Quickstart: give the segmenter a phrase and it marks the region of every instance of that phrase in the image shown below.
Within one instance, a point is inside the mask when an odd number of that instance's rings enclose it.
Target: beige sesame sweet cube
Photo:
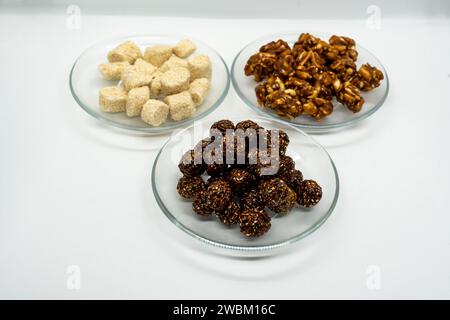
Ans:
[[[182,59],[176,56],[177,55],[172,55],[167,61],[163,63],[163,65],[157,70],[163,73],[167,71],[172,68],[177,67],[181,67],[188,68],[188,62],[184,59]]]
[[[132,65],[137,59],[142,57],[141,51],[138,45],[131,41],[127,41],[121,44],[120,44],[108,53],[107,57],[109,62],[121,62],[126,61]]]
[[[148,72],[152,74],[157,70],[157,67],[146,61],[140,58],[135,61],[134,66],[136,66],[136,68],[143,71]]]
[[[190,91],[184,91],[177,94],[167,96],[164,100],[169,107],[170,114],[171,118],[175,121],[179,121],[188,118],[192,117],[195,113],[196,109],[193,101],[189,92]]]
[[[161,94],[161,85],[160,76],[163,74],[158,70],[153,73],[153,77],[149,87],[150,87],[150,98],[154,99],[158,98]]]
[[[118,112],[123,112],[126,110],[127,92],[122,88],[118,86],[110,86],[112,87],[107,87],[100,89],[99,94],[99,99],[100,109],[105,112],[115,113]]]
[[[145,87],[134,88],[132,89],[128,92],[128,96],[126,104],[126,112],[127,116],[132,117],[139,116],[141,113],[143,106],[150,98],[150,90],[148,86],[143,86]]]
[[[189,89],[192,99],[196,106],[200,105],[202,103],[209,92],[210,87],[210,83],[209,79],[205,78],[200,78],[191,82]]]
[[[169,106],[163,102],[159,100],[153,99],[149,99],[144,105],[142,109],[141,116],[142,120],[147,123],[155,127],[159,126],[165,122],[168,116],[169,110]]]
[[[109,80],[120,80],[123,70],[129,65],[128,61],[123,61],[121,62],[117,62],[100,64],[98,68],[104,79]]]
[[[196,49],[196,45],[191,41],[187,39],[184,39],[180,41],[174,46],[173,51],[178,57],[183,58],[184,58],[192,54]]]
[[[170,69],[164,73],[160,76],[161,86],[161,90],[162,94],[167,95],[175,94],[186,90],[189,88],[190,76],[188,69],[181,67],[176,67]]]
[[[155,46],[147,47],[145,50],[144,55],[144,59],[148,62],[152,64],[157,67],[159,67],[172,56],[172,47],[165,45],[153,45]]]
[[[125,90],[128,91],[134,88],[145,86],[148,86],[151,82],[152,78],[152,74],[146,70],[141,67],[133,65],[125,68],[122,74],[122,84]]]
[[[212,68],[210,58],[206,55],[198,55],[188,60],[188,68],[190,72],[191,77],[191,81],[201,78],[206,78],[210,79],[211,78]]]

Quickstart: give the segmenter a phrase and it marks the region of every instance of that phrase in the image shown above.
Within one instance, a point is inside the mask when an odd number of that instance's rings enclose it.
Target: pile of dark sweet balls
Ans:
[[[239,225],[242,234],[248,237],[257,237],[266,233],[271,228],[271,219],[269,214],[285,215],[297,204],[305,208],[309,208],[317,204],[322,196],[322,188],[313,180],[304,180],[302,172],[295,168],[295,162],[286,153],[289,142],[289,136],[282,130],[267,130],[250,120],[242,121],[236,124],[229,120],[221,120],[214,123],[211,127],[209,137],[200,141],[195,147],[184,154],[178,166],[183,175],[178,181],[177,190],[182,197],[193,199],[192,207],[194,212],[202,216],[215,214],[220,222],[227,225]],[[206,176],[206,183],[202,176]]]

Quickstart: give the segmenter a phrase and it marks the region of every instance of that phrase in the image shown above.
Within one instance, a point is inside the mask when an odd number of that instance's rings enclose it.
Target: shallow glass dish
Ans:
[[[167,35],[143,34],[120,37],[103,41],[96,44],[84,51],[75,62],[70,73],[70,87],[73,97],[82,108],[90,115],[110,125],[124,129],[149,133],[158,133],[169,132],[175,128],[185,126],[199,119],[204,117],[216,109],[221,103],[225,97],[229,89],[230,83],[229,71],[223,58],[212,48],[198,40],[189,37],[178,35]],[[197,46],[197,50],[192,54],[206,54],[211,58],[212,68],[211,88],[209,94],[203,103],[198,107],[195,115],[191,118],[180,121],[169,120],[159,127],[153,127],[142,121],[140,117],[128,118],[125,113],[105,113],[100,110],[98,99],[98,91],[103,87],[116,85],[119,81],[112,81],[104,80],[98,70],[98,65],[107,62],[107,53],[119,44],[125,41],[130,40],[138,44],[142,50],[151,45],[160,44],[175,45],[180,39],[190,38]]]
[[[295,127],[274,119],[256,117],[255,122],[268,129],[282,129],[290,136],[290,142],[287,154],[295,160],[296,168],[301,170],[305,178],[315,179],[322,186],[323,196],[321,200],[316,206],[306,210],[296,205],[290,213],[282,217],[272,216],[272,227],[266,234],[257,238],[248,238],[241,234],[238,226],[230,227],[221,224],[214,215],[206,217],[200,217],[192,211],[192,202],[179,196],[176,190],[177,182],[182,175],[179,171],[177,166],[183,153],[193,148],[198,141],[208,135],[208,131],[211,124],[204,121],[197,122],[172,136],[161,149],[154,162],[152,174],[152,187],[157,202],[164,213],[177,227],[194,238],[212,246],[224,249],[249,255],[262,255],[270,251],[288,246],[307,236],[320,227],[328,218],[335,207],[339,192],[339,179],[334,163],[325,149],[307,134]],[[244,119],[231,119],[236,123]]]
[[[319,121],[305,115],[300,116],[291,120],[277,115],[273,110],[259,106],[255,93],[255,88],[257,84],[252,77],[244,75],[244,68],[249,57],[258,51],[261,46],[271,41],[279,39],[283,39],[292,46],[296,41],[301,32],[296,33],[283,33],[270,35],[257,39],[246,46],[238,53],[233,62],[231,69],[231,76],[233,85],[240,98],[249,106],[253,109],[267,116],[276,118],[282,121],[293,125],[309,132],[321,132],[339,128],[355,124],[371,115],[379,109],[383,104],[388,94],[389,88],[389,81],[387,73],[385,69],[381,63],[373,54],[363,47],[359,45],[356,38],[358,57],[356,63],[358,67],[364,63],[368,63],[382,71],[385,77],[379,87],[369,92],[361,92],[365,102],[360,112],[353,113],[335,99],[333,99],[334,109],[332,114]],[[311,33],[315,36],[327,41],[331,35]]]

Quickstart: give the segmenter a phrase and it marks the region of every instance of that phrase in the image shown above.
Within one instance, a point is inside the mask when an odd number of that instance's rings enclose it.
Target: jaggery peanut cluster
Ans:
[[[292,47],[285,41],[280,39],[263,45],[260,50],[249,58],[244,69],[245,75],[252,76],[258,84],[255,90],[258,103],[262,106],[274,110],[278,115],[292,119],[304,114],[319,120],[333,113],[333,96],[355,114],[360,111],[364,103],[361,91],[369,91],[379,86],[384,77],[383,73],[375,67],[365,63],[358,69],[356,63],[358,55],[354,40],[348,37],[332,35],[328,42],[303,32]]]
[[[125,112],[128,117],[140,117],[146,123],[154,127],[162,126],[169,118],[174,121],[180,121],[194,116],[198,107],[203,103],[209,92],[212,73],[212,66],[209,56],[202,54],[193,54],[197,47],[191,40],[183,39],[173,46],[165,45],[153,45],[148,47],[142,52],[140,48],[136,43],[129,41],[120,44],[107,54],[108,63],[99,64],[99,70],[104,80],[117,81],[122,81],[115,85],[99,89],[99,101],[100,109],[104,112],[112,113]]]
[[[307,208],[314,206],[319,202],[322,196],[322,189],[314,180],[304,180],[302,172],[296,168],[294,160],[286,154],[290,140],[288,135],[283,130],[272,130],[266,129],[251,120],[242,121],[236,124],[229,120],[221,120],[214,123],[210,129],[210,136],[198,142],[194,148],[185,152],[180,161],[178,166],[183,176],[178,180],[177,191],[181,197],[193,200],[192,208],[195,213],[201,216],[209,216],[214,214],[220,222],[226,225],[239,225],[242,234],[248,237],[257,237],[266,233],[271,227],[271,214],[286,215],[297,205]]]

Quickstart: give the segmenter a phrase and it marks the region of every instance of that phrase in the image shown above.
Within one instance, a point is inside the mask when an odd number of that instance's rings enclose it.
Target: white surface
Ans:
[[[0,111],[0,298],[332,298],[450,298],[450,215],[448,201],[450,186],[450,125],[450,64],[450,21],[397,21],[383,19],[380,31],[366,28],[365,21],[249,20],[82,15],[80,30],[71,30],[66,27],[66,10],[48,15],[42,13],[34,15],[17,12],[0,15],[0,95],[2,99]],[[341,196],[334,213],[324,225],[291,252],[270,258],[250,260],[232,259],[210,254],[191,242],[165,218],[155,203],[150,184],[151,168],[158,146],[166,137],[144,138],[125,134],[101,125],[77,106],[68,89],[68,74],[73,62],[82,50],[100,40],[117,35],[144,31],[173,32],[179,30],[203,40],[221,52],[230,66],[235,54],[249,41],[264,34],[295,29],[333,32],[352,36],[379,57],[389,72],[391,91],[385,105],[373,116],[356,127],[316,137],[329,151],[339,170],[341,182]],[[242,105],[232,88],[224,103],[209,118],[218,119],[232,114],[250,118],[254,113]],[[81,267],[81,290],[66,289],[66,269],[70,264]],[[367,286],[367,268],[373,264],[379,267],[381,279],[379,291]]]

